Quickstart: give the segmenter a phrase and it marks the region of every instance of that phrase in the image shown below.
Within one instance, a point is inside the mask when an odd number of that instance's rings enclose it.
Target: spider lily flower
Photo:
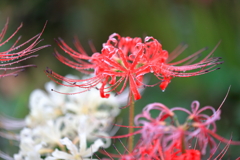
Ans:
[[[0,78],[13,75],[13,76],[17,76],[19,72],[23,71],[25,69],[23,68],[32,67],[36,67],[36,66],[32,64],[20,66],[11,67],[9,66],[14,65],[23,61],[30,58],[36,57],[39,55],[29,55],[37,51],[50,46],[51,45],[47,45],[41,46],[36,48],[36,47],[42,40],[40,38],[45,28],[46,24],[45,25],[42,31],[42,32],[36,35],[25,42],[21,44],[18,44],[19,41],[21,37],[21,35],[15,42],[8,50],[0,52],[0,60],[1,64],[0,65],[0,69],[3,73],[0,73]],[[10,41],[17,33],[23,25],[21,24],[12,35],[5,40],[3,40],[7,30],[8,26],[8,19],[5,25],[0,34],[0,47],[1,47]],[[23,48],[24,46],[25,48],[19,51],[18,49]]]
[[[181,146],[178,145],[180,144],[175,144],[173,147],[168,150],[163,152],[161,149],[161,145],[158,143],[154,143],[157,141],[153,141],[151,144],[151,146],[145,147],[140,147],[136,146],[135,150],[132,154],[128,155],[122,155],[120,159],[119,157],[119,160],[136,160],[134,159],[143,160],[147,159],[162,160],[186,160],[184,159],[193,160],[201,160],[201,155],[199,151],[194,149],[188,149],[183,153],[181,153]],[[158,151],[156,152],[160,154],[153,154],[153,151]],[[150,155],[152,156],[149,156]]]
[[[135,153],[129,154],[120,155],[120,156],[119,160],[136,160],[134,159],[143,160],[147,159],[160,160],[197,160],[206,159],[210,160],[212,159],[216,160],[218,159],[222,159],[223,157],[226,153],[230,145],[229,142],[231,142],[231,140],[229,140],[228,144],[221,150],[219,154],[213,153],[212,155],[208,156],[202,156],[200,151],[197,149],[186,149],[184,153],[182,153],[180,143],[176,143],[172,148],[164,152],[162,152],[160,144],[156,144],[156,140],[152,142],[150,147],[141,148],[136,146],[135,151]],[[158,148],[158,153],[160,154],[152,155],[152,152],[155,148],[156,151]],[[136,152],[138,156],[136,159]],[[109,156],[111,156],[110,153]],[[216,149],[215,152],[217,151]],[[148,156],[151,155],[153,156]]]
[[[91,78],[82,80],[63,77],[49,69],[45,71],[48,77],[57,83],[61,84],[60,82],[58,80],[66,82],[68,84],[62,84],[69,87],[74,87],[83,88],[83,91],[77,92],[78,93],[85,92],[91,88],[95,88],[99,83],[101,84],[100,91],[101,97],[108,98],[111,91],[116,91],[116,94],[121,94],[129,82],[130,100],[132,95],[136,101],[141,98],[139,91],[140,88],[147,86],[151,87],[156,85],[160,83],[159,87],[164,91],[173,77],[189,77],[207,73],[216,69],[215,66],[222,63],[219,58],[210,57],[219,44],[203,59],[196,63],[191,64],[206,48],[202,49],[190,56],[182,60],[176,62],[172,62],[179,54],[183,52],[187,45],[177,47],[177,48],[174,52],[170,54],[165,50],[162,49],[162,45],[155,39],[152,37],[146,37],[143,42],[142,39],[138,37],[134,38],[128,37],[122,37],[118,34],[115,33],[110,36],[106,43],[104,43],[101,52],[97,52],[91,43],[91,47],[94,55],[89,56],[85,51],[77,39],[75,39],[74,44],[77,50],[76,51],[69,47],[60,37],[57,41],[60,48],[68,54],[73,60],[68,59],[60,54],[55,49],[55,55],[57,59],[66,65],[86,74],[93,73],[95,76]],[[149,73],[151,73],[160,80],[157,84],[151,85],[144,84],[144,75]],[[178,65],[185,63],[185,65],[179,66]],[[74,94],[73,92],[68,94]]]
[[[101,98],[97,90],[93,90],[80,94],[68,96],[70,95],[57,94],[51,91],[52,88],[60,91],[67,92],[76,91],[78,88],[71,88],[58,85],[56,85],[53,81],[46,83],[45,87],[47,92],[37,89],[31,93],[29,103],[30,113],[26,116],[25,121],[11,118],[0,115],[0,129],[9,130],[22,129],[19,135],[11,136],[6,132],[0,132],[0,136],[9,139],[19,141],[19,145],[20,149],[18,153],[13,156],[17,160],[40,159],[50,160],[62,158],[59,159],[82,159],[91,159],[89,157],[101,147],[106,148],[110,145],[112,139],[106,138],[99,138],[99,136],[104,137],[108,137],[117,132],[111,127],[115,117],[119,114],[121,102],[116,97],[112,96],[110,98],[106,99]],[[6,155],[0,151],[0,157],[8,156]],[[67,75],[68,78],[79,78],[71,75]],[[92,147],[87,146],[92,142]]]
[[[183,159],[195,155],[192,159],[199,159],[206,154],[207,147],[211,148],[209,153],[211,157],[215,154],[218,147],[216,140],[227,144],[227,149],[231,145],[240,145],[240,141],[234,141],[226,139],[220,136],[216,132],[217,130],[216,121],[220,120],[220,116],[221,112],[220,109],[216,110],[211,106],[207,106],[200,108],[200,103],[197,101],[193,101],[191,105],[191,111],[184,108],[179,107],[175,107],[170,109],[164,105],[160,103],[153,103],[148,105],[143,109],[142,113],[135,117],[135,121],[136,127],[139,127],[140,129],[131,134],[116,136],[111,137],[114,138],[125,138],[133,135],[140,134],[141,136],[134,149],[131,153],[123,156],[123,159],[145,159],[143,158],[164,160],[173,159]],[[188,116],[183,124],[179,123],[176,111],[185,112]],[[154,119],[151,113],[156,113],[157,111],[159,112],[158,116]],[[205,111],[210,111],[213,113],[210,115],[206,114]],[[222,154],[223,156],[225,153],[225,149]],[[194,148],[191,146],[195,146]]]

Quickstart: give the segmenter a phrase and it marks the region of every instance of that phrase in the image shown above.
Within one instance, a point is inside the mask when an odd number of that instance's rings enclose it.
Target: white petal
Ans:
[[[22,155],[20,154],[14,154],[14,160],[23,160],[22,157]]]
[[[78,150],[76,146],[71,142],[73,141],[71,141],[66,137],[60,140],[60,141],[64,146],[65,144],[67,148],[71,153],[73,155],[77,155],[78,154]]]
[[[55,149],[55,150],[52,154],[54,158],[68,160],[74,160],[74,157],[71,155],[65,152],[61,151],[60,151],[57,149]]]
[[[79,134],[80,144],[80,153],[85,151],[87,148],[87,139],[86,134],[82,133],[84,134]]]
[[[89,148],[86,150],[82,152],[80,152],[80,153],[82,157],[88,157],[92,155],[94,155],[92,154],[98,151],[100,147],[104,146],[104,144],[102,140],[101,139],[97,139],[94,143],[94,144],[91,145],[90,148]]]
[[[44,159],[46,160],[55,160],[58,159],[50,156],[49,156]]]
[[[35,152],[29,152],[25,158],[25,160],[43,160],[40,155],[39,153]]]

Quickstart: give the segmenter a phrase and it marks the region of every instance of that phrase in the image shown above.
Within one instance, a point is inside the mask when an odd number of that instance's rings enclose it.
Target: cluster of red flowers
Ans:
[[[200,160],[202,155],[206,154],[207,145],[210,149],[210,157],[213,157],[219,146],[214,139],[227,144],[227,147],[231,144],[236,145],[240,145],[240,141],[234,141],[228,140],[216,134],[217,127],[216,126],[216,121],[220,119],[220,109],[216,110],[210,106],[206,106],[200,109],[200,105],[198,101],[194,101],[191,105],[191,111],[184,108],[178,107],[172,108],[170,109],[164,105],[160,103],[153,103],[148,105],[143,109],[142,113],[135,117],[135,125],[142,128],[137,131],[133,134],[140,134],[141,136],[134,149],[131,153],[119,156],[121,160],[136,160],[134,159],[143,160],[147,159],[162,160],[181,160],[185,159],[192,160]],[[186,112],[188,116],[182,125],[178,120],[177,114],[174,113],[177,111]],[[221,153],[217,155],[218,158],[223,156],[227,148],[225,148]],[[151,113],[159,112],[158,116],[154,119]],[[121,138],[126,137],[131,135],[126,135],[122,136],[116,136],[111,138]],[[205,114],[209,109],[212,113],[211,115]],[[110,158],[112,156],[109,154]]]
[[[199,75],[215,70],[215,66],[222,63],[219,58],[214,58],[210,57],[213,52],[216,48],[207,56],[198,63],[191,64],[205,48],[200,50],[194,54],[180,61],[169,63],[173,60],[187,47],[185,46],[179,46],[174,52],[169,55],[167,51],[162,49],[162,45],[157,40],[152,37],[146,37],[142,43],[141,38],[122,37],[114,32],[109,38],[106,43],[104,43],[101,52],[96,52],[94,47],[91,47],[94,53],[92,56],[88,56],[76,38],[74,45],[78,51],[71,49],[62,39],[56,40],[61,49],[71,56],[75,61],[70,60],[55,51],[56,58],[63,63],[81,72],[89,74],[94,72],[94,77],[87,79],[79,80],[66,78],[56,73],[49,69],[46,70],[46,73],[51,79],[60,84],[58,80],[67,82],[69,85],[61,84],[69,87],[77,87],[85,89],[81,92],[87,91],[91,88],[95,88],[99,83],[101,84],[100,91],[101,97],[105,98],[109,97],[109,92],[116,91],[116,95],[122,93],[126,87],[128,80],[130,90],[129,99],[132,95],[136,101],[141,98],[138,88],[143,87],[155,85],[150,85],[144,84],[144,75],[151,73],[159,79],[160,88],[164,91],[173,77],[187,77]],[[182,66],[175,66],[182,63],[186,64]],[[197,69],[201,69],[193,72],[186,72]]]
[[[44,29],[43,28],[42,32],[36,35],[22,44],[18,44],[19,41],[21,37],[18,38],[15,42],[8,50],[0,52],[0,62],[3,64],[0,64],[0,70],[4,72],[0,73],[0,78],[13,75],[13,76],[17,76],[19,72],[23,71],[25,69],[23,68],[32,67],[37,67],[33,64],[21,66],[10,67],[8,66],[14,65],[23,61],[30,58],[36,57],[39,55],[29,55],[39,50],[47,47],[51,45],[46,45],[35,48],[42,40],[40,38],[42,34]],[[4,27],[2,30],[0,34],[0,47],[2,46],[11,40],[16,34],[20,29],[22,26],[22,24],[20,25],[12,35],[5,40],[3,42],[3,39],[6,33],[8,26],[8,20]],[[32,42],[29,46],[25,47],[25,46],[31,42]],[[23,48],[24,46],[25,48],[19,51],[18,50],[18,49]]]
[[[76,38],[74,44],[77,50],[76,51],[69,47],[60,37],[57,41],[60,48],[68,54],[73,60],[68,59],[60,54],[55,49],[55,55],[58,60],[67,65],[83,73],[89,74],[93,74],[93,78],[83,79],[73,79],[64,77],[56,73],[49,69],[45,71],[48,77],[57,83],[65,86],[83,88],[79,93],[87,91],[92,88],[96,88],[100,90],[100,94],[102,98],[108,98],[113,90],[116,94],[120,94],[126,89],[129,82],[129,100],[133,99],[137,100],[141,98],[139,89],[143,87],[151,87],[159,84],[160,89],[164,91],[173,77],[189,77],[204,74],[216,70],[215,66],[222,63],[218,57],[210,57],[218,45],[204,58],[197,63],[193,63],[206,48],[202,49],[182,60],[175,62],[171,62],[186,49],[186,45],[181,45],[174,51],[170,54],[165,50],[162,49],[162,45],[152,37],[146,37],[143,42],[141,38],[122,37],[114,32],[103,46],[101,52],[96,52],[95,48],[91,45],[93,53],[90,57],[86,52]],[[228,140],[216,134],[216,121],[220,119],[220,109],[216,110],[210,106],[206,106],[200,109],[200,105],[198,101],[194,101],[191,105],[191,111],[180,107],[176,107],[171,109],[160,103],[153,103],[146,106],[143,110],[143,112],[135,117],[135,125],[141,129],[123,136],[115,136],[111,138],[121,138],[139,134],[141,138],[137,143],[133,150],[125,154],[121,154],[117,157],[123,160],[143,160],[147,159],[160,160],[200,160],[202,155],[206,154],[207,147],[210,147],[210,158],[214,155],[219,146],[216,141],[227,143],[226,147],[216,158],[221,158],[224,154],[230,144],[240,145],[240,142]],[[50,45],[46,45],[36,48],[37,43],[41,42],[40,38],[43,31],[20,45],[17,44],[20,38],[6,51],[0,52],[0,69],[4,72],[0,74],[0,78],[11,75],[16,75],[26,67],[32,67],[36,65],[29,65],[13,67],[8,67],[35,56],[30,54]],[[7,30],[8,26],[8,21],[0,34],[0,47],[12,39],[22,26],[22,23],[13,34],[6,40],[2,41]],[[153,85],[144,84],[144,76],[149,73],[153,74],[160,82]],[[184,112],[188,115],[183,125],[179,122],[175,111],[180,111]],[[159,115],[154,119],[149,111],[158,110]],[[210,116],[204,113],[208,109],[213,113]],[[18,49],[30,43],[32,43],[19,52]],[[8,70],[14,70],[8,74]],[[75,93],[63,93],[66,94],[77,94]],[[113,159],[111,155],[107,154],[111,158]],[[96,87],[101,84],[100,88]],[[184,64],[180,66],[177,65]]]

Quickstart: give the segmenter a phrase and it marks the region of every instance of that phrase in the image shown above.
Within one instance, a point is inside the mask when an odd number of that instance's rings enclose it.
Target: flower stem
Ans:
[[[181,148],[182,154],[186,153],[185,143],[184,138],[184,133],[181,138]]]
[[[131,101],[129,108],[129,127],[130,125],[129,130],[129,134],[133,133],[134,131],[134,127],[133,129],[134,123],[134,107],[135,103],[133,97],[133,95]],[[133,150],[134,141],[134,137],[133,135],[129,137],[128,142],[128,148],[129,152],[132,152]]]

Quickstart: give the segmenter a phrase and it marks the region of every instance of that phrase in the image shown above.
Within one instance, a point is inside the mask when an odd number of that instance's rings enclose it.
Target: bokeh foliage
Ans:
[[[204,47],[209,46],[208,50],[202,53],[200,59],[207,55],[220,40],[222,42],[213,55],[217,57],[222,57],[225,62],[221,65],[221,69],[205,75],[186,78],[175,78],[163,94],[158,87],[146,89],[141,100],[137,101],[135,113],[139,113],[146,104],[154,102],[160,102],[170,107],[179,106],[189,108],[192,100],[199,100],[202,106],[210,105],[216,108],[220,105],[227,92],[228,87],[231,85],[231,89],[227,99],[222,108],[222,117],[218,124],[218,134],[229,139],[232,134],[233,140],[240,140],[240,62],[240,1],[236,0],[137,0],[121,1],[107,0],[103,1],[91,0],[86,1],[80,0],[10,0],[0,0],[0,28],[3,28],[7,18],[9,17],[10,21],[7,35],[9,35],[23,22],[24,26],[17,35],[22,35],[21,43],[40,32],[46,20],[49,20],[43,35],[44,40],[41,44],[51,44],[52,47],[38,51],[39,57],[25,61],[21,64],[35,63],[39,68],[30,68],[16,77],[7,77],[0,80],[0,108],[1,112],[14,117],[23,118],[28,112],[28,98],[31,91],[37,88],[44,88],[44,84],[49,80],[42,71],[47,67],[49,67],[60,74],[65,75],[70,73],[79,75],[79,73],[68,67],[60,63],[52,54],[55,48],[62,53],[54,41],[54,38],[62,37],[71,47],[73,37],[78,36],[85,49],[91,54],[88,44],[88,40],[92,40],[98,51],[100,51],[102,43],[106,41],[109,35],[115,32],[123,36],[139,37],[152,36],[160,41],[165,49],[170,52],[178,45],[183,42],[189,45],[188,49],[179,57],[181,58],[186,57]],[[236,158],[239,154],[240,146],[231,146],[226,157]],[[120,116],[127,116],[127,108]],[[156,79],[149,77],[152,84],[156,82]],[[10,46],[13,40],[3,47]],[[1,46],[0,51],[5,50]],[[5,145],[0,143],[1,148]]]

